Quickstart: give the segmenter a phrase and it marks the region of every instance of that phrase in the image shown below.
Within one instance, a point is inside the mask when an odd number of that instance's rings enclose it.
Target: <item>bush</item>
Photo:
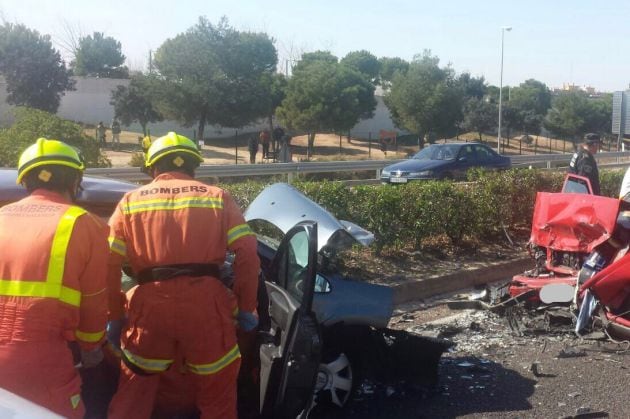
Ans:
[[[602,195],[614,198],[618,198],[620,191],[623,178],[625,174],[625,170],[618,169],[620,170],[608,170],[600,172],[600,181],[601,191]]]
[[[267,185],[266,183],[251,181],[246,181],[248,182],[224,184],[217,185],[228,190],[237,203],[243,211],[248,207],[251,202]]]
[[[130,160],[128,164],[132,167],[143,167],[145,164],[145,156],[143,152],[133,152],[131,156]]]
[[[377,253],[385,249],[393,250],[411,246],[418,248],[429,238],[447,237],[454,246],[462,246],[464,237],[479,242],[495,240],[503,231],[504,226],[507,230],[530,228],[534,205],[537,192],[560,192],[565,173],[551,172],[534,169],[513,169],[498,172],[478,170],[470,171],[469,183],[455,183],[448,181],[413,182],[405,185],[369,185],[348,187],[339,182],[298,182],[295,186],[338,218],[352,221],[375,234],[374,248]],[[225,185],[244,210],[268,183],[256,182]],[[624,173],[618,170],[602,172],[600,176],[603,194],[613,197],[617,196]]]
[[[346,186],[341,182],[322,181],[320,182],[301,182],[293,184],[307,196],[325,208],[339,219],[350,219],[352,215],[350,212],[350,207],[347,202],[351,202],[353,198],[351,189]]]
[[[83,129],[80,125],[40,110],[22,107],[18,107],[15,111],[15,122],[10,128],[0,131],[0,166],[11,167],[16,167],[20,154],[40,137],[59,140],[79,149],[83,155],[87,167],[108,167],[112,165],[107,158],[101,154],[98,144],[91,138],[84,134]]]

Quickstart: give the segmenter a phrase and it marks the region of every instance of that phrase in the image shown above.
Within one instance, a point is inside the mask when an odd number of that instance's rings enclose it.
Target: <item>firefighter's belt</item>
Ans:
[[[180,264],[166,265],[149,268],[143,270],[137,275],[137,280],[140,285],[152,282],[168,280],[183,276],[199,277],[204,276],[210,276],[220,280],[220,269],[218,265],[212,264],[190,263],[192,264]]]

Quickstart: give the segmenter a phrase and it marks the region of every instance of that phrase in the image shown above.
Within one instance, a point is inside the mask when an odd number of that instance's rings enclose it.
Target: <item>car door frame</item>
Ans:
[[[455,166],[453,171],[455,179],[466,179],[467,172],[470,168],[475,166],[476,162],[476,153],[472,143],[468,144],[465,144],[461,146],[456,159]],[[471,153],[468,155],[465,154],[465,149],[470,146]],[[460,160],[463,156],[467,158],[464,161]]]
[[[317,222],[303,221],[289,230],[281,242],[270,269],[272,278],[264,278],[269,301],[268,307],[272,326],[270,332],[262,331],[265,341],[260,347],[260,413],[263,418],[293,418],[305,416],[312,404],[315,384],[320,361],[322,344],[320,327],[312,308],[317,268]],[[290,270],[287,263],[292,239],[301,232],[306,232],[308,240],[308,260],[304,277],[301,287],[302,295],[299,302],[295,294],[288,290]],[[285,269],[280,265],[285,262]]]

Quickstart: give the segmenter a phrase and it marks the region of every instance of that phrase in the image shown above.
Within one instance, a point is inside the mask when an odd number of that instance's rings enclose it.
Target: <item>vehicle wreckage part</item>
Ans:
[[[572,301],[574,297],[575,291],[575,287],[565,283],[552,283],[542,287],[539,293],[539,297],[543,304],[563,303],[568,303]]]
[[[346,404],[350,397],[353,384],[353,375],[352,366],[347,356],[343,352],[335,359],[328,363],[321,363],[319,369],[315,388],[316,393],[327,392],[332,403],[337,406],[342,407]]]
[[[339,249],[348,247],[356,243],[367,246],[374,241],[374,235],[370,232],[351,222],[338,220],[321,206],[304,195],[292,186],[282,183],[276,183],[265,188],[250,204],[244,214],[245,220],[249,222],[253,220],[264,220],[276,226],[284,233],[290,230],[296,223],[306,220],[318,221],[318,251],[327,246],[331,246]],[[291,211],[281,210],[291,207]]]
[[[519,296],[526,292],[533,291],[535,292],[528,295],[536,302],[539,298],[537,294],[543,286],[554,283],[559,284],[568,284],[573,288],[577,281],[577,276],[561,276],[543,275],[535,277],[531,277],[524,275],[515,275],[513,278],[509,286],[509,294],[513,297]]]

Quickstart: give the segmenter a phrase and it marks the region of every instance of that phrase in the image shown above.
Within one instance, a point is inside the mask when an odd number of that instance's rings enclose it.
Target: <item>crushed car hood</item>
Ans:
[[[565,251],[590,253],[596,246],[609,238],[615,226],[619,205],[619,200],[606,197],[584,194],[538,192],[532,222],[532,228],[530,240],[537,245]]]
[[[327,246],[339,249],[344,248],[356,243],[366,246],[373,242],[374,237],[372,233],[349,221],[338,220],[320,205],[303,195],[300,191],[287,184],[281,183],[276,183],[265,188],[251,203],[244,214],[246,221],[263,220],[275,225],[285,234],[300,221],[316,221],[318,225],[318,251]]]

